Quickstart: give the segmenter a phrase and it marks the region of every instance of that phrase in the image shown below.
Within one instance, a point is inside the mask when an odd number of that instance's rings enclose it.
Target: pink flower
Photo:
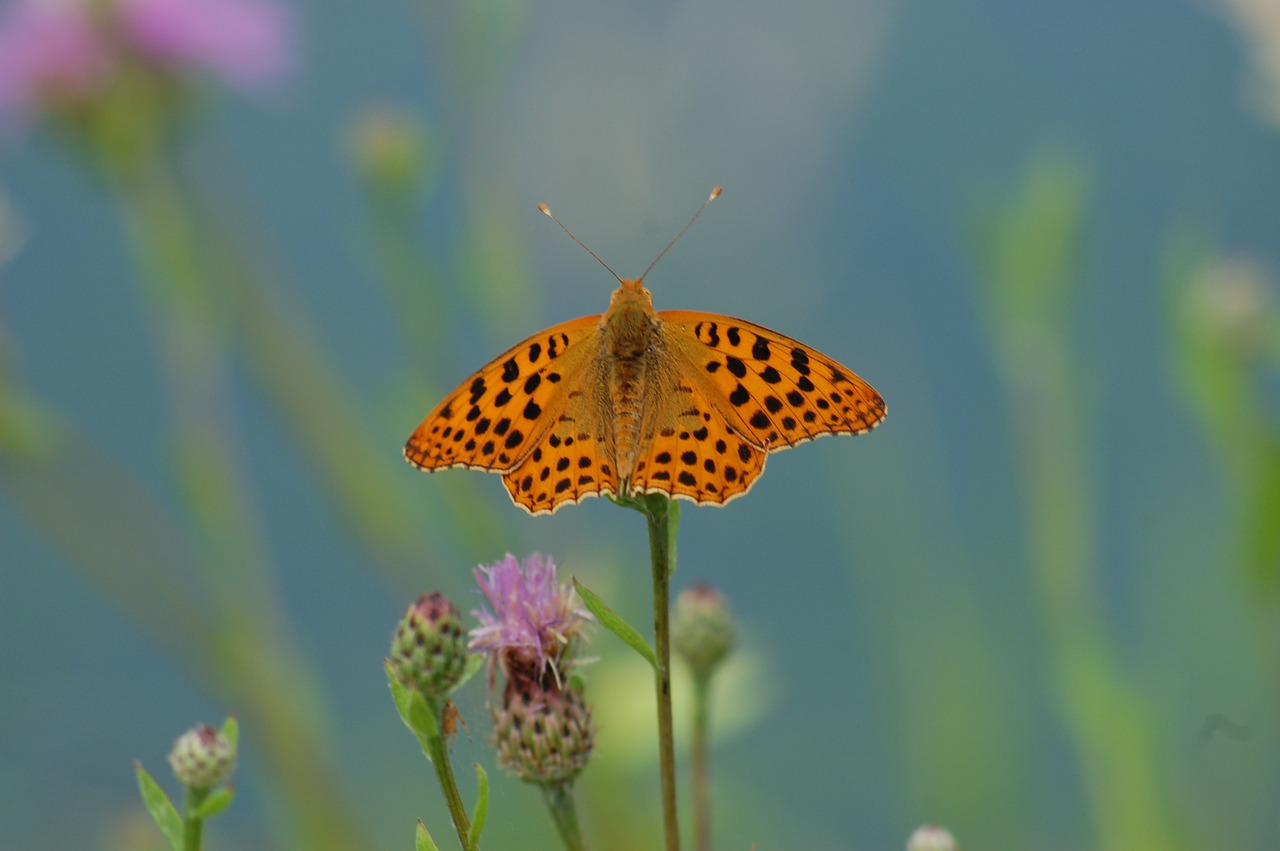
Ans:
[[[266,0],[117,0],[122,26],[131,45],[140,55],[174,71],[200,70],[231,84],[256,85],[278,78],[288,67],[290,60],[289,40],[290,24],[284,9]]]
[[[90,96],[101,86],[114,64],[107,45],[86,6],[77,0],[20,0],[6,8],[0,21],[0,112],[24,115],[31,112],[39,99],[74,101]]]
[[[509,553],[504,560],[490,567],[475,568],[476,579],[492,610],[483,607],[472,612],[482,624],[471,631],[470,649],[489,652],[507,667],[509,662],[536,663],[538,670],[544,673],[548,666],[558,670],[558,665],[572,649],[573,640],[592,617],[583,607],[573,587],[558,585],[554,561],[536,554],[529,556],[522,565]]]
[[[0,15],[0,116],[29,117],[58,106],[93,106],[98,95],[107,96],[121,66],[138,62],[168,76],[203,74],[228,84],[240,86],[261,85],[279,77],[291,63],[291,25],[285,9],[273,0],[14,0]]]

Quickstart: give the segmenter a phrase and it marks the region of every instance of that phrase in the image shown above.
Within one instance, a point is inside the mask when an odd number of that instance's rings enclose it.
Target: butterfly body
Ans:
[[[593,495],[661,492],[703,504],[723,504],[748,491],[763,470],[767,454],[825,434],[860,434],[873,428],[885,417],[885,402],[869,384],[835,361],[777,332],[731,317],[691,311],[654,311],[651,295],[639,279],[621,280],[606,313],[563,322],[527,339],[484,366],[429,413],[407,441],[404,453],[409,462],[427,471],[458,466],[500,473],[514,502],[536,515]]]

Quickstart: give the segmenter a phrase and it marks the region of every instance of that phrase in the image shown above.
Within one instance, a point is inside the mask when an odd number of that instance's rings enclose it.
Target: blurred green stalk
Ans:
[[[363,847],[337,777],[322,718],[323,696],[290,635],[253,508],[234,421],[226,354],[227,302],[205,275],[213,260],[203,252],[166,154],[158,144],[150,155],[112,173],[127,223],[130,244],[142,274],[142,295],[155,322],[172,405],[179,482],[200,537],[201,565],[212,610],[212,675],[243,715],[266,752],[264,761],[275,776],[274,793],[288,805],[283,831],[293,847],[314,849]]]
[[[1005,386],[1031,530],[1031,561],[1046,629],[1060,704],[1081,765],[1087,796],[1095,817],[1098,848],[1128,851],[1137,848],[1177,849],[1181,844],[1174,820],[1164,798],[1150,712],[1139,689],[1125,677],[1112,650],[1100,604],[1092,512],[1091,461],[1086,437],[1091,409],[1078,381],[1081,367],[1069,343],[1071,308],[1077,287],[1080,234],[1086,212],[1089,176],[1085,168],[1062,157],[1045,156],[1033,163],[1021,194],[991,216],[979,253],[984,300],[997,368]]]
[[[383,106],[363,116],[354,127],[352,144],[354,164],[362,183],[377,274],[394,315],[400,343],[412,369],[410,398],[438,399],[450,383],[464,376],[456,367],[452,343],[457,323],[448,319],[446,299],[437,263],[426,248],[421,217],[424,192],[432,185],[432,155],[425,130],[412,117]],[[494,530],[502,526],[468,476],[446,476],[437,478],[434,487],[444,497],[431,504],[420,522],[436,523],[439,536],[450,535],[471,555],[483,559],[492,546]],[[433,401],[424,401],[420,415],[425,415]],[[406,423],[405,438],[416,423]]]
[[[1244,257],[1221,257],[1205,234],[1184,227],[1173,233],[1167,253],[1165,276],[1172,304],[1176,382],[1218,454],[1237,522],[1234,559],[1243,569],[1243,579],[1253,602],[1259,650],[1275,703],[1280,706],[1280,422],[1274,415],[1265,380],[1280,375],[1280,313],[1274,302],[1274,282],[1262,266]]]
[[[695,851],[711,851],[712,845],[709,752],[710,676],[693,674],[693,695],[692,726],[690,748],[690,768],[693,796]]]

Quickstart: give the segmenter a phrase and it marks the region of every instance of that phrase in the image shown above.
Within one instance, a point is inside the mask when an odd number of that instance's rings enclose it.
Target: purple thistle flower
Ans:
[[[227,84],[242,86],[262,85],[279,77],[291,63],[291,29],[288,11],[273,0],[15,0],[0,13],[0,115],[26,121],[50,106],[91,104],[97,95],[107,93],[121,66],[138,61],[168,75],[205,74]]]
[[[113,61],[106,43],[91,17],[87,5],[75,0],[44,0],[20,0],[6,8],[0,22],[0,113],[11,113],[25,117],[41,98],[75,101],[95,93],[111,69]]]
[[[278,78],[290,63],[289,37],[290,23],[285,8],[265,0],[117,0],[123,28],[133,48],[142,56],[174,71],[200,70],[231,84],[256,85]]]
[[[558,674],[558,665],[572,649],[573,640],[592,617],[582,606],[575,589],[557,584],[555,562],[536,554],[530,555],[521,565],[513,555],[508,554],[503,560],[490,567],[480,566],[474,572],[478,583],[492,610],[482,607],[472,612],[482,625],[470,631],[470,649],[487,652],[507,669],[510,661],[524,664],[535,663],[540,674],[550,666]]]

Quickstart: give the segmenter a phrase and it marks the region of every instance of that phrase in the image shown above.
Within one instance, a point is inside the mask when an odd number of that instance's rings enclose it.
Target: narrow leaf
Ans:
[[[638,653],[656,669],[657,661],[653,651],[638,631],[633,628],[610,608],[593,592],[574,577],[573,584],[588,609],[601,625],[616,635]]]
[[[211,792],[201,803],[192,814],[192,818],[203,820],[207,819],[227,809],[234,799],[234,787],[226,786]]]
[[[398,713],[408,728],[420,737],[438,735],[439,726],[435,716],[438,715],[417,690],[407,687],[396,679],[389,661],[384,661],[389,685]]]
[[[238,742],[239,732],[238,721],[234,715],[230,715],[225,720],[221,730],[222,735],[230,742],[231,748],[234,752],[238,747]]]
[[[409,717],[409,708],[410,690],[400,683],[395,676],[390,660],[384,660],[384,666],[387,676],[390,690],[399,715],[404,723],[413,730]]]
[[[478,848],[482,832],[484,828],[487,815],[489,799],[489,785],[486,772],[479,763],[475,763],[474,767],[476,771],[478,784],[477,801],[473,810],[472,822],[468,838],[468,846],[473,849]]]
[[[433,738],[439,736],[438,709],[430,706],[423,696],[415,690],[410,690],[409,696],[408,717],[409,727],[421,738]]]
[[[629,497],[620,497],[608,493],[607,498],[616,505],[643,513],[647,513],[647,506],[644,502],[638,501]]]
[[[420,818],[417,823],[415,842],[416,851],[439,851],[438,847],[430,835]]]
[[[172,851],[183,851],[183,822],[176,808],[165,793],[138,761],[134,766],[142,799],[148,812],[166,839]]]
[[[424,754],[430,760],[429,738],[438,734],[439,727],[431,708],[420,693],[403,685],[395,677],[389,660],[384,660],[390,690],[399,715],[403,722],[418,739]]]

